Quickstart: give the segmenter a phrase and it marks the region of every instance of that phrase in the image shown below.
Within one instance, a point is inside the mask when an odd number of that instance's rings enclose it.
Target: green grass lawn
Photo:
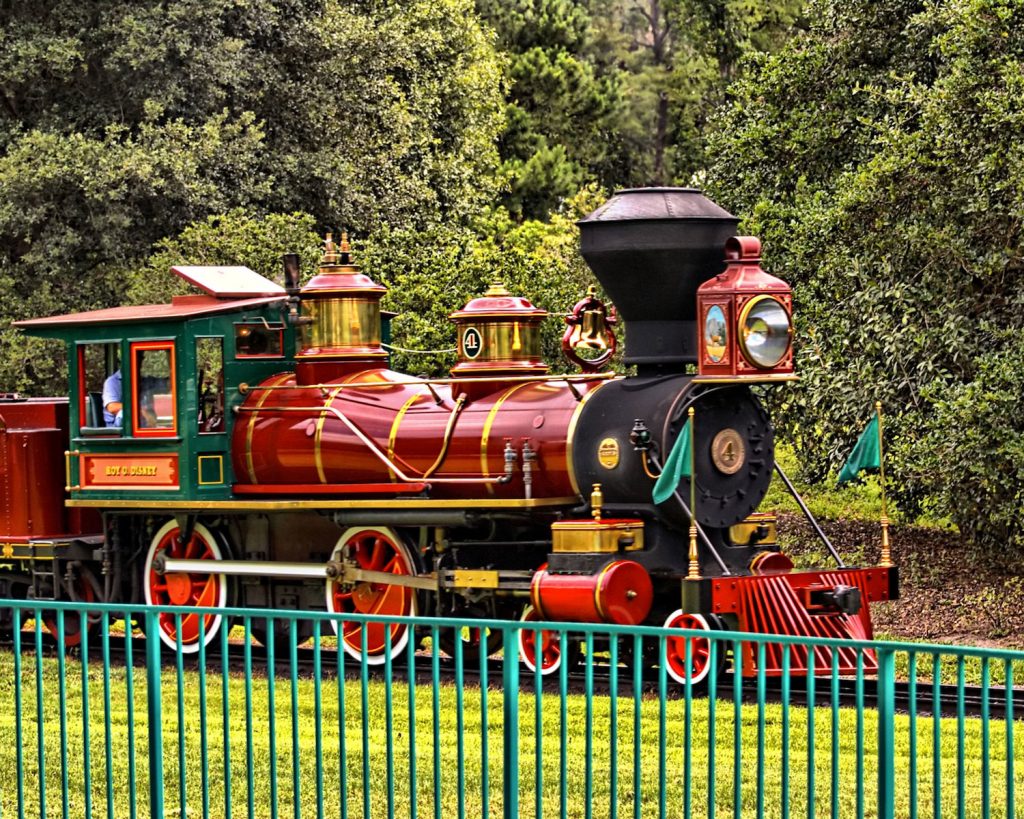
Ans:
[[[318,751],[316,690],[312,679],[298,679],[293,700],[291,679],[254,679],[249,711],[245,679],[229,676],[225,701],[221,677],[211,671],[203,691],[199,674],[187,671],[179,682],[174,669],[164,671],[161,687],[166,816],[180,816],[182,773],[188,817],[203,817],[203,778],[207,779],[210,816],[246,816],[251,797],[254,816],[295,817],[293,741],[298,743],[298,792],[302,816],[316,816],[319,791],[325,816],[339,816],[364,817],[364,796],[374,817],[387,815],[389,789],[397,816],[410,816],[413,793],[418,816],[446,816],[458,816],[461,792],[466,815],[481,816],[484,808],[483,773],[488,773],[487,808],[501,816],[506,765],[503,755],[505,692],[466,687],[459,710],[459,690],[453,685],[412,687],[397,679],[389,689],[381,682],[323,680],[319,703],[322,733]],[[539,789],[543,815],[584,817],[589,783],[594,816],[607,817],[614,802],[621,816],[632,816],[636,802],[643,818],[659,816],[659,795],[663,790],[668,816],[683,816],[686,700],[669,700],[663,710],[657,697],[617,699],[594,697],[588,745],[586,697],[543,694],[539,733],[531,677],[525,677],[518,697],[519,717],[515,740],[520,772],[518,795],[521,816],[535,816]],[[69,816],[86,816],[85,735],[88,739],[92,815],[107,816],[107,742],[109,737],[113,817],[129,817],[133,799],[139,816],[149,816],[148,725],[145,671],[133,670],[134,700],[129,704],[125,668],[111,671],[109,733],[105,729],[105,691],[101,666],[88,667],[88,720],[83,720],[82,665],[69,662],[63,701],[66,708]],[[841,816],[857,815],[858,781],[862,781],[866,817],[875,816],[877,721],[874,712],[863,713],[863,754],[858,753],[858,718],[855,710],[839,709],[835,733],[831,709],[815,709],[813,742],[809,742],[807,710],[790,707],[788,743],[783,743],[783,710],[771,704],[763,710],[763,796],[766,816],[782,816],[782,771],[788,767],[792,816],[807,816],[809,747],[813,747],[816,815],[827,816],[835,793]],[[710,753],[714,748],[716,816],[732,816],[737,779],[744,816],[756,816],[759,777],[757,706],[743,706],[739,714],[740,754],[733,755],[737,729],[733,704],[718,701],[712,721],[706,699],[692,704],[691,797],[694,817],[707,816]],[[23,729],[15,731],[14,657],[5,650],[0,661],[0,816],[16,816],[17,747],[23,752],[27,817],[39,816],[38,732],[35,659],[26,656],[21,663]],[[964,754],[964,797],[968,816],[981,815],[983,742],[987,741],[992,816],[1005,816],[1007,756],[1005,724],[993,720],[985,738],[981,721],[967,719],[962,739]],[[908,816],[913,778],[923,817],[932,815],[935,740],[931,718],[916,719],[916,773],[911,766],[909,717],[897,717],[897,816]],[[57,660],[47,658],[41,665],[46,816],[61,815],[62,789],[59,670]],[[961,739],[955,719],[939,723],[941,815],[954,815],[957,797],[957,744]],[[1018,807],[1024,799],[1024,726],[1018,724],[1013,739]],[[464,789],[459,787],[460,736],[464,763]],[[228,771],[225,767],[225,724],[230,744]],[[661,721],[665,721],[663,766],[661,762]],[[134,789],[128,765],[135,753]],[[839,775],[833,792],[833,765]],[[501,685],[499,669],[491,683]]]

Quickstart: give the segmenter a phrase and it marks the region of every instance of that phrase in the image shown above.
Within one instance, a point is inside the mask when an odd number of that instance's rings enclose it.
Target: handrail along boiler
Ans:
[[[0,596],[208,607],[205,617],[160,618],[160,639],[191,653],[223,626],[217,607],[232,604],[394,615],[422,614],[668,625],[692,628],[858,638],[871,637],[869,603],[896,597],[895,567],[848,568],[825,540],[837,564],[833,570],[796,570],[776,542],[774,516],[757,511],[776,469],[771,420],[751,388],[793,380],[791,289],[761,269],[757,239],[735,236],[737,220],[692,188],[623,190],[580,222],[582,253],[616,308],[612,311],[592,290],[567,317],[563,348],[582,373],[553,376],[540,355],[540,327],[548,313],[497,284],[453,314],[459,360],[447,378],[418,378],[389,369],[390,315],[380,309],[385,289],[354,264],[347,242],[328,238],[318,275],[299,287],[296,258],[286,257],[286,288],[238,267],[176,267],[173,271],[203,291],[162,305],[117,308],[18,322],[25,332],[67,342],[71,390],[69,398],[1,401]],[[407,627],[341,622],[342,649],[376,664],[408,644]],[[699,681],[709,670],[706,653],[680,639],[668,640],[668,673]],[[561,644],[529,629],[520,647],[524,663],[550,673],[562,663]],[[651,493],[675,446],[692,447],[693,472],[686,468],[659,503]],[[104,423],[104,384],[118,371],[125,392],[120,426]],[[615,350],[615,320],[625,323],[627,376],[601,371]],[[782,673],[781,650],[742,658],[745,672]],[[490,650],[488,633],[445,636],[468,651]],[[840,670],[854,670],[855,654],[838,650]],[[798,674],[808,659],[794,650],[788,666]]]

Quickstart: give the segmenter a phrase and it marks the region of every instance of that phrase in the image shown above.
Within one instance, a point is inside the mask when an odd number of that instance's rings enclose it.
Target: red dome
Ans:
[[[538,319],[547,317],[547,311],[536,307],[526,298],[511,295],[501,283],[493,283],[483,296],[471,300],[460,310],[449,315],[451,319],[468,318],[474,319],[483,318]]]

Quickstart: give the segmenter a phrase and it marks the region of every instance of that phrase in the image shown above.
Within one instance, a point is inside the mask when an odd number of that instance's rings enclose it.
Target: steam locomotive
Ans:
[[[775,471],[772,424],[754,390],[793,379],[791,289],[761,269],[759,241],[735,235],[738,220],[694,189],[653,188],[621,191],[580,222],[582,253],[615,308],[590,293],[567,315],[563,349],[582,372],[554,376],[540,356],[540,327],[548,313],[497,284],[453,314],[459,359],[446,378],[417,378],[388,368],[391,315],[380,310],[385,289],[356,266],[346,240],[328,238],[318,275],[300,287],[297,256],[285,256],[285,287],[240,267],[173,267],[201,292],[161,305],[124,307],[17,322],[23,331],[68,345],[69,398],[0,401],[0,597],[199,606],[209,615],[160,619],[159,639],[189,653],[217,635],[225,605],[370,613],[668,625],[693,629],[860,638],[871,637],[870,603],[895,598],[898,577],[893,566],[847,567],[838,556],[832,570],[797,570],[776,542],[774,516],[757,511]],[[403,650],[411,636],[406,624],[357,624],[340,617],[339,646],[373,664]],[[522,661],[546,673],[560,667],[562,646],[541,631],[524,630]],[[744,657],[745,672],[782,673],[782,648]],[[625,376],[603,371],[616,347],[615,321],[626,323]],[[677,680],[687,678],[685,642],[669,640],[668,671]],[[493,649],[483,629],[447,637],[472,652]],[[689,675],[697,682],[709,671],[706,653],[693,643]],[[854,653],[839,651],[840,670],[853,670]],[[796,674],[807,660],[794,654],[789,665]]]

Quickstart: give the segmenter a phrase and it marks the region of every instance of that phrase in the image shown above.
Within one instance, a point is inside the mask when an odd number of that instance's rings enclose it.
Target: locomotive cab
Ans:
[[[27,333],[66,342],[69,362],[70,430],[67,465],[71,503],[116,502],[121,508],[187,498],[228,497],[233,480],[229,455],[229,442],[239,385],[279,371],[294,354],[294,329],[280,319],[285,293],[281,287],[244,268],[211,268],[179,267],[173,271],[206,292],[202,295],[176,296],[170,305],[134,306],[18,322]]]

